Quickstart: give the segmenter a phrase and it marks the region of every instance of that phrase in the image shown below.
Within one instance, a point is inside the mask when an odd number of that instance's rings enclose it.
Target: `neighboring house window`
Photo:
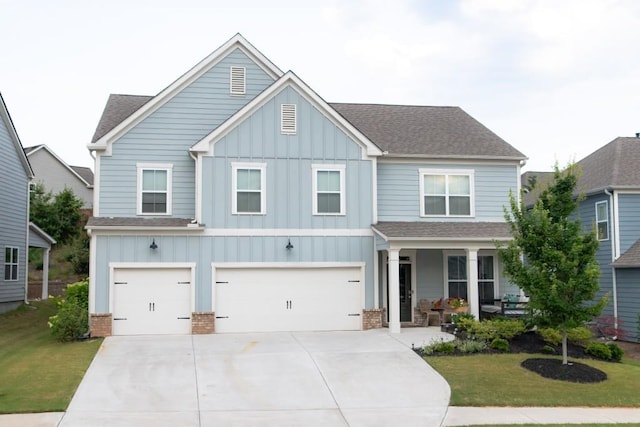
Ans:
[[[313,215],[345,215],[345,165],[312,165],[313,177]]]
[[[230,95],[244,95],[246,91],[246,79],[245,77],[246,71],[245,67],[231,66],[230,69]]]
[[[598,240],[608,240],[609,236],[608,204],[606,200],[595,204],[596,208],[596,224],[597,236]]]
[[[467,267],[466,256],[462,255],[449,255],[447,258],[447,274],[448,296],[461,298],[468,301],[467,294]]]
[[[137,213],[140,215],[170,215],[172,206],[172,165],[168,164],[137,164],[138,176],[138,200]]]
[[[265,214],[266,194],[266,164],[262,163],[232,163],[232,181],[233,191],[232,214]]]
[[[428,170],[420,170],[420,191],[421,195],[420,210],[421,216],[473,216],[473,171],[468,171],[444,172]]]
[[[296,134],[297,127],[296,124],[296,104],[281,104],[281,133],[291,135]]]
[[[6,247],[5,250],[4,273],[4,281],[18,281],[18,262],[19,248],[11,247]]]

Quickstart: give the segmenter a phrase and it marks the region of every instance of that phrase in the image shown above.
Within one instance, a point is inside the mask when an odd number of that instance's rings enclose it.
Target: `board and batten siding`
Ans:
[[[640,238],[640,193],[636,194],[622,194],[618,195],[618,209],[619,221],[620,243],[620,253],[622,254]]]
[[[195,165],[188,152],[189,148],[199,141],[249,102],[274,81],[239,49],[235,49],[194,82],[112,144],[112,156],[100,156],[99,216],[127,217],[136,215],[137,163],[164,163],[173,165],[172,215],[176,217],[195,217]],[[229,94],[230,66],[246,66],[246,94],[239,96]]]
[[[203,157],[202,200],[203,222],[210,228],[300,228],[304,229],[359,228],[370,228],[373,219],[372,184],[372,160],[362,160],[362,148],[290,86],[285,88],[214,144],[214,157]],[[232,215],[232,162],[266,163],[266,213],[262,215]],[[345,165],[345,215],[313,215],[312,166],[318,164]],[[282,135],[280,128],[280,106],[284,103],[292,103],[297,105],[297,131],[295,135]]]
[[[462,165],[423,163],[401,163],[379,162],[377,171],[378,181],[378,221],[467,221],[471,220],[482,221],[504,221],[504,214],[503,207],[509,205],[509,195],[510,191],[516,192],[519,178],[517,165]],[[448,170],[474,170],[474,196],[475,216],[471,218],[433,217],[420,217],[420,204],[421,200],[419,183],[420,169]]]
[[[211,311],[212,291],[211,263],[238,262],[299,263],[322,262],[330,263],[351,262],[365,262],[365,303],[367,308],[373,308],[373,237],[317,236],[298,236],[290,238],[293,248],[287,251],[288,236],[249,236],[245,237],[231,236],[222,237],[200,236],[140,235],[118,236],[102,236],[96,236],[97,269],[94,276],[96,293],[96,313],[109,313],[109,263],[120,262],[149,263],[196,262],[195,285],[196,311]],[[148,248],[153,237],[158,247],[155,251]]]
[[[640,301],[640,268],[620,268],[616,270],[617,278],[618,316],[621,321],[621,326],[624,331],[625,339],[637,342],[640,340],[638,333],[639,329]]]
[[[28,199],[28,186],[29,179],[6,125],[0,116],[0,312],[3,312],[2,303],[9,303],[24,300],[25,292],[25,274],[27,255]],[[18,281],[4,281],[5,249],[6,247],[15,247],[19,248]]]

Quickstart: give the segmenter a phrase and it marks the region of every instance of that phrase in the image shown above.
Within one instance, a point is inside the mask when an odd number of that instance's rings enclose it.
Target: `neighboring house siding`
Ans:
[[[203,157],[202,199],[203,223],[212,228],[281,228],[326,229],[336,228],[363,229],[371,226],[373,216],[372,195],[372,160],[362,160],[362,148],[308,102],[294,89],[287,87],[218,141],[214,144],[214,157]],[[264,215],[233,215],[231,207],[233,196],[231,162],[266,163],[266,210]],[[321,164],[345,165],[345,215],[313,215],[312,166]],[[284,136],[280,131],[280,106],[283,102],[297,104],[297,134]]]
[[[634,341],[639,341],[638,329],[639,327],[638,323],[640,312],[640,268],[634,268],[632,269],[617,269],[617,285],[618,307],[618,316],[625,334],[625,338]]]
[[[237,48],[188,87],[183,90],[112,145],[112,156],[100,156],[100,199],[99,216],[136,216],[136,163],[167,163],[173,165],[173,217],[195,217],[195,182],[194,161],[188,156],[188,149],[218,126],[272,83],[272,79]],[[246,67],[247,82],[245,96],[230,96],[229,91],[229,68],[232,64]]]
[[[378,162],[378,221],[387,221],[504,221],[504,214],[503,207],[509,205],[509,193],[517,191],[518,174],[516,165],[477,165],[421,163],[400,163]],[[475,216],[460,218],[438,217],[420,217],[420,207],[421,199],[420,195],[419,174],[419,169],[456,170],[474,170],[474,196]]]
[[[110,312],[109,301],[109,263],[116,262],[196,262],[196,311],[211,311],[212,291],[211,264],[227,262],[294,262],[298,263],[315,262],[365,262],[365,303],[367,308],[373,307],[373,258],[374,254],[372,237],[346,237],[334,236],[312,237],[292,237],[291,242],[295,247],[291,250],[284,249],[289,239],[285,237],[242,237],[156,236],[155,241],[159,248],[155,250],[148,249],[152,237],[133,235],[131,236],[97,236],[97,270],[94,277],[96,284],[96,312]]]
[[[35,175],[34,181],[42,183],[47,191],[51,191],[54,195],[62,191],[67,187],[71,189],[76,197],[83,201],[83,208],[91,208],[93,205],[93,191],[66,167],[62,164],[45,149],[40,149],[30,154],[28,158]]]
[[[0,117],[0,313],[2,309],[2,303],[20,301],[24,300],[25,292],[25,274],[27,254],[26,246],[27,232],[28,177],[4,122]],[[5,250],[6,246],[17,247],[19,250],[18,281],[4,281]]]
[[[618,197],[618,209],[620,221],[619,227],[620,237],[620,254],[622,254],[640,238],[640,194],[620,194]]]

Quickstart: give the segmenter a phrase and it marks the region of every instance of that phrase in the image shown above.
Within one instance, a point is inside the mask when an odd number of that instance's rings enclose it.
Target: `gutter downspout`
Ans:
[[[612,265],[612,296],[613,300],[614,320],[614,327],[617,332],[618,326],[618,312],[617,291],[616,268]],[[617,236],[615,230],[618,228],[614,226],[615,227],[611,227],[614,231],[611,235],[611,252],[612,264],[619,257],[616,252],[616,248]],[[612,193],[607,189],[605,189],[604,193],[609,196],[610,202],[609,214],[611,219],[617,223],[617,218],[614,218],[614,212],[616,211],[614,207],[615,200]],[[617,335],[615,338],[618,339]]]

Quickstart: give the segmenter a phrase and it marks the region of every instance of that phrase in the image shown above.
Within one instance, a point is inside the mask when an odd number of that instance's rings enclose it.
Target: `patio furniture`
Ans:
[[[442,320],[440,314],[436,311],[432,309],[432,305],[428,299],[420,299],[419,304],[419,309],[420,313],[424,316],[423,326],[430,326],[430,318],[435,317],[440,324]]]

